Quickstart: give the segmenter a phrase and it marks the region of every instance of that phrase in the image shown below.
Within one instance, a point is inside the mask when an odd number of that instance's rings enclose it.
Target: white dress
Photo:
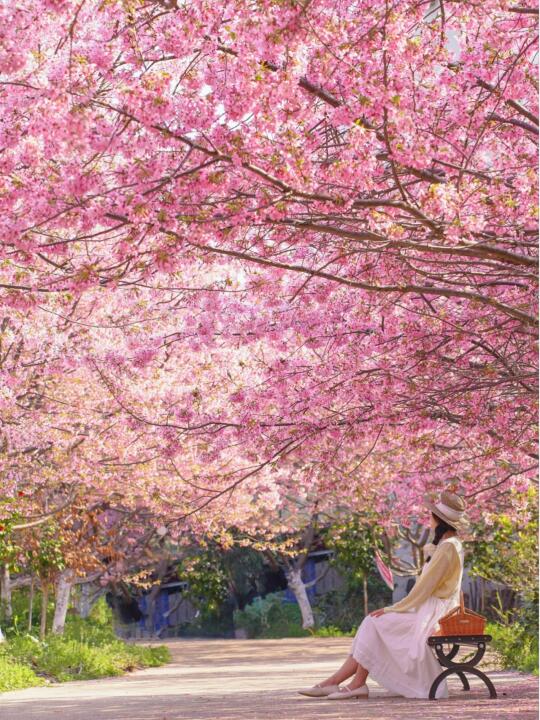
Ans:
[[[462,544],[455,536],[442,541],[454,543],[460,559],[461,570],[456,590],[451,597],[442,599],[432,595],[415,610],[404,612],[389,612],[375,618],[370,616],[365,617],[358,629],[352,644],[351,653],[355,660],[368,670],[372,678],[387,690],[409,698],[428,698],[431,685],[442,669],[432,650],[427,644],[427,638],[439,629],[438,620],[459,604],[463,570],[464,554]],[[441,698],[449,697],[446,680],[439,685],[436,697]],[[430,563],[426,563],[422,570],[422,575]]]

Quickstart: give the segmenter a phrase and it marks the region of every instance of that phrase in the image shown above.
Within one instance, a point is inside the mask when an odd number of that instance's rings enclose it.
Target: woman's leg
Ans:
[[[350,653],[346,660],[340,668],[331,676],[318,685],[322,687],[339,684],[354,675],[352,680],[348,687],[350,689],[356,689],[365,684],[369,671],[357,662]],[[372,620],[371,616],[367,616],[359,627],[359,632],[365,624],[367,628]]]
[[[370,672],[366,669],[359,663],[356,660],[357,669],[352,680],[347,687],[352,690],[356,689],[360,687],[365,684],[369,673]]]
[[[358,667],[359,667],[357,662],[350,654],[341,667],[331,676],[319,684],[321,687],[339,684],[356,673]]]

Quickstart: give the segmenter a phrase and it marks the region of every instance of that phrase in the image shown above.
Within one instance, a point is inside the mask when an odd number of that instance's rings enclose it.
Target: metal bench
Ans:
[[[480,678],[489,690],[490,698],[496,698],[497,694],[493,684],[486,674],[475,667],[480,661],[484,655],[487,645],[493,638],[488,635],[450,635],[442,636],[436,635],[428,638],[428,645],[434,648],[440,664],[444,669],[433,682],[429,694],[429,699],[436,699],[436,691],[441,682],[452,674],[457,674],[462,682],[464,692],[471,689],[465,673],[470,673]],[[476,654],[466,662],[453,662],[461,646],[469,646],[476,647]],[[444,645],[452,646],[445,654]]]

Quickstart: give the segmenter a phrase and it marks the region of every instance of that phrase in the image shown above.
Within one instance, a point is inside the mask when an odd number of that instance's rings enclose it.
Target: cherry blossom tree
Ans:
[[[359,505],[369,501],[381,518],[408,524],[421,512],[423,494],[451,483],[471,500],[473,514],[490,503],[519,513],[536,470],[536,166],[538,131],[535,82],[536,9],[506,1],[409,3],[264,0],[219,3],[170,1],[22,0],[2,6],[0,44],[1,291],[2,459],[6,495],[13,498],[26,486],[91,492],[104,499],[115,492],[128,512],[144,508],[154,527],[202,532],[235,522],[258,493],[281,493],[274,479],[299,461],[314,493],[336,490]],[[265,523],[264,513],[253,513],[253,527]]]

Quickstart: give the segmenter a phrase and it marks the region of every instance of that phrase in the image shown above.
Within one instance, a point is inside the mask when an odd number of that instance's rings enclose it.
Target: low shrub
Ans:
[[[22,663],[15,662],[12,656],[8,653],[4,643],[0,648],[0,692],[22,689],[34,686],[44,685],[44,680],[37,675],[32,668]]]
[[[331,626],[324,626],[314,629],[311,634],[316,637],[353,637],[356,632],[356,628],[348,631],[345,631],[338,627],[329,625]]]
[[[499,595],[497,606],[490,608],[499,621],[487,623],[486,633],[490,634],[493,639],[492,643],[494,648],[498,653],[504,667],[538,675],[539,653],[538,639],[539,631],[538,593],[530,593],[525,596],[519,606],[505,610]]]
[[[13,639],[6,643],[6,654],[18,663],[33,669],[36,674],[60,682],[77,679],[92,679],[120,675],[127,671],[139,668],[159,665],[168,660],[168,650],[164,647],[154,648],[128,644],[115,638],[103,643],[81,641],[65,636],[55,636],[51,635],[40,641],[30,636],[21,636]]]
[[[234,614],[235,627],[245,629],[249,638],[271,638],[294,637],[305,637],[310,635],[309,631],[302,628],[302,622],[300,610],[296,603],[283,603],[283,591],[269,594],[263,598],[257,598],[242,610],[236,610]]]
[[[539,654],[538,647],[538,637],[535,631],[531,632],[531,628],[519,622],[507,625],[496,623],[488,623],[486,627],[486,633],[492,636],[492,645],[498,653],[504,668],[512,668],[524,672],[532,673],[538,675]]]
[[[273,638],[314,636],[319,637],[353,637],[362,618],[361,600],[351,590],[334,590],[318,598],[313,606],[316,628],[303,629],[301,614],[298,604],[283,601],[284,591],[269,594],[263,598],[257,598],[241,611],[237,609],[234,613],[235,627],[245,629],[249,638]]]
[[[0,691],[43,684],[44,679],[59,682],[116,676],[138,668],[158,666],[168,661],[170,653],[165,646],[151,647],[129,644],[117,638],[113,632],[110,611],[102,600],[87,621],[75,616],[69,616],[63,636],[50,634],[42,641],[30,634],[11,634],[8,640],[0,646]]]

